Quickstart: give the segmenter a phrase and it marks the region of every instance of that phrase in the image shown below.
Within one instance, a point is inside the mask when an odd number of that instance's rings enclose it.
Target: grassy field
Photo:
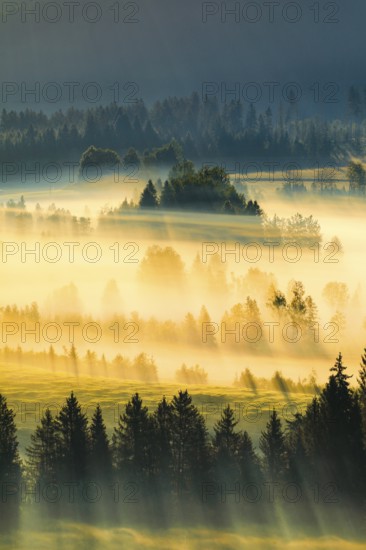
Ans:
[[[30,434],[38,423],[44,411],[48,407],[56,414],[67,396],[74,391],[84,411],[90,418],[97,403],[101,405],[108,430],[111,433],[132,394],[138,392],[151,412],[164,394],[168,400],[180,390],[187,389],[184,385],[176,383],[164,383],[148,384],[136,381],[123,381],[111,378],[93,377],[73,377],[65,373],[51,373],[43,369],[18,365],[0,364],[0,392],[6,396],[9,404],[16,413],[20,450],[22,454],[29,441]],[[292,418],[292,413],[304,410],[312,395],[299,393],[286,395],[275,391],[252,391],[235,387],[211,385],[191,385],[187,388],[199,410],[205,417],[209,430],[220,416],[223,409],[229,402],[233,408],[239,421],[238,428],[249,432],[256,443],[261,432],[269,418],[269,414],[275,407],[284,422]]]
[[[103,529],[83,524],[62,522],[57,533],[53,532],[51,526],[46,530],[38,530],[34,528],[25,529],[13,537],[0,540],[0,550],[48,550],[52,548],[74,550],[122,550],[204,550],[208,549],[219,550],[364,550],[366,545],[362,542],[335,537],[308,538],[294,533],[287,533],[287,536],[272,536],[263,532],[259,533],[235,532],[201,529],[172,529],[160,532],[137,531],[131,528]]]

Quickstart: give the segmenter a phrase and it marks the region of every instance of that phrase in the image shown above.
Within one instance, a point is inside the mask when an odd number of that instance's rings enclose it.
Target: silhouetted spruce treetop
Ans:
[[[93,415],[90,426],[90,457],[91,469],[94,474],[100,477],[110,477],[112,470],[112,451],[108,436],[106,427],[103,419],[102,410],[99,404],[98,404]]]
[[[236,453],[240,438],[240,434],[234,430],[239,421],[235,419],[235,414],[233,409],[228,405],[224,410],[220,419],[214,424],[214,445],[219,452],[224,449],[233,454]]]
[[[157,207],[158,205],[157,191],[152,181],[153,180],[149,180],[141,195],[139,203],[140,208],[148,208],[152,209]]]
[[[149,434],[151,426],[148,409],[143,403],[138,393],[135,393],[132,398],[127,404],[124,412],[120,417],[118,425],[114,430],[112,441],[116,467],[119,472],[127,471],[132,474],[144,477],[148,476],[149,468],[150,453],[149,446]]]
[[[89,445],[88,422],[86,414],[82,412],[81,405],[72,391],[56,418],[57,428],[60,438],[60,454],[62,458],[65,476],[69,476],[71,479],[78,478],[82,478],[86,475],[89,456]]]

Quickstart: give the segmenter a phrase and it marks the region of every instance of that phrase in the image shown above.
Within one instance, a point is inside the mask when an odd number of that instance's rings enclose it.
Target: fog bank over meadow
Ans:
[[[189,312],[196,320],[195,329],[200,336],[201,344],[194,346],[191,341],[181,341],[178,347],[181,361],[190,364],[199,363],[209,372],[209,380],[231,383],[235,374],[244,368],[255,366],[256,374],[268,375],[278,369],[295,378],[309,375],[315,363],[320,379],[326,378],[330,363],[341,349],[352,372],[356,371],[364,344],[365,319],[362,312],[365,305],[365,291],[362,270],[356,268],[363,254],[363,237],[366,228],[363,200],[341,196],[325,197],[309,193],[305,196],[286,198],[277,191],[282,176],[279,172],[274,180],[245,185],[247,198],[257,198],[268,220],[276,216],[288,220],[298,212],[305,218],[312,216],[319,223],[320,242],[304,241],[300,233],[293,233],[284,241],[251,217],[188,212],[156,211],[134,211],[114,216],[113,221],[106,214],[126,199],[136,202],[146,182],[144,178],[132,183],[116,183],[110,176],[94,184],[79,183],[56,190],[36,189],[22,190],[27,212],[38,215],[24,226],[3,221],[3,280],[10,282],[0,290],[1,304],[24,307],[35,300],[43,317],[62,316],[70,322],[81,314],[94,321],[122,313],[128,317],[134,315],[146,320],[153,318],[159,323],[183,322]],[[304,296],[310,296],[316,307],[317,334],[310,341],[284,342],[282,321],[272,343],[266,347],[253,343],[254,333],[248,333],[248,341],[226,334],[235,327],[235,318],[229,314],[235,304],[244,303],[248,296],[257,303],[265,341],[271,337],[269,324],[277,321],[268,305],[275,287],[291,300],[291,287],[296,280],[304,283]],[[122,346],[103,342],[94,344],[93,349],[110,356],[121,351],[129,356],[142,350],[154,355],[162,377],[171,379],[177,367],[175,342],[158,336],[156,330],[145,326],[145,335],[140,331],[139,342]],[[70,210],[67,220],[41,221],[54,214],[62,218],[65,213],[55,213],[55,209]],[[208,310],[210,326],[203,327],[199,317],[202,306]],[[72,226],[71,216],[91,219],[88,226]],[[3,190],[2,202],[19,197],[21,186],[13,193]],[[29,286],[24,284],[24,272],[18,268],[25,265],[27,269],[27,281],[31,281],[32,297],[29,297]],[[18,335],[6,342],[13,347],[20,342]],[[85,341],[76,342],[83,354],[88,347]],[[214,336],[220,346],[213,349],[208,345]],[[47,261],[48,252],[51,258],[59,252],[58,262]],[[160,247],[160,253],[152,256],[151,247]],[[173,249],[173,256],[164,256],[166,249]],[[223,327],[226,313],[232,321]],[[165,173],[156,172],[154,181]]]

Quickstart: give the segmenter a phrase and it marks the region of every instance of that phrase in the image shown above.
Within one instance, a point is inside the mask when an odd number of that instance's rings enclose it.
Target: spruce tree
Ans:
[[[20,465],[20,460],[18,450],[17,430],[15,423],[15,414],[12,409],[9,409],[7,403],[6,398],[0,394],[0,479],[2,483],[7,482],[12,482],[16,483],[19,481],[21,472]]]
[[[238,446],[238,461],[240,473],[240,478],[243,485],[250,483],[259,483],[261,480],[261,471],[259,459],[255,452],[252,440],[246,430],[241,434]]]
[[[204,419],[192,402],[192,399],[187,390],[183,391],[179,391],[177,395],[173,397],[172,404],[172,450],[174,481],[178,491],[186,490],[191,487],[195,480],[200,479],[201,482],[209,466],[209,449],[206,429]]]
[[[155,450],[156,462],[159,474],[160,482],[167,490],[171,485],[172,479],[172,450],[171,446],[172,440],[172,407],[170,403],[168,403],[164,395],[164,397],[158,404],[157,408],[154,413],[155,429]]]
[[[39,425],[31,436],[31,445],[26,449],[28,466],[34,481],[43,484],[57,483],[58,473],[58,469],[60,466],[60,440],[57,428],[57,424],[48,408],[44,414]]]
[[[286,440],[286,447],[288,459],[288,474],[290,482],[295,482],[302,483],[308,474],[309,473],[308,460],[305,447],[303,434],[304,428],[304,417],[298,412],[291,421],[287,421]]]
[[[329,370],[332,372],[327,383],[320,396],[320,408],[323,428],[320,452],[323,459],[323,467],[326,475],[348,494],[356,495],[364,485],[365,481],[364,466],[364,454],[362,430],[361,409],[357,393],[349,387],[350,376],[345,373],[347,368],[343,363],[342,356],[340,352],[334,366]]]
[[[91,472],[93,476],[100,480],[106,480],[110,479],[112,472],[112,457],[110,445],[100,405],[98,404],[93,415],[90,427],[90,460]]]
[[[233,409],[228,405],[223,411],[220,420],[218,420],[214,426],[214,431],[215,435],[213,440],[215,455],[216,467],[218,471],[219,475],[232,476],[237,476],[237,469],[238,447],[240,439],[240,434],[234,430],[238,423],[235,419],[235,415]]]
[[[66,399],[66,403],[62,408],[56,420],[57,424],[57,429],[60,439],[60,449],[62,464],[62,474],[66,477],[68,481],[79,481],[86,477],[88,467],[89,451],[88,424],[86,415],[82,412],[78,400],[72,391],[70,397]]]
[[[149,180],[141,195],[139,204],[140,208],[156,208],[158,205],[157,192],[152,180]]]
[[[18,450],[17,431],[15,423],[15,415],[12,409],[9,409],[7,402],[4,396],[0,394],[0,485],[2,497],[0,500],[0,530],[10,529],[16,522],[18,518],[20,499],[21,465]]]
[[[319,397],[315,397],[307,407],[303,420],[302,433],[305,450],[309,463],[310,474],[312,475],[313,481],[320,482],[320,477],[321,467],[323,459],[322,454],[322,448],[324,427]]]
[[[285,438],[282,430],[281,421],[278,416],[277,412],[274,409],[266,426],[266,430],[262,431],[259,444],[260,449],[264,456],[264,468],[271,481],[278,481],[282,479],[284,475],[286,466],[286,457]]]
[[[147,407],[143,406],[142,400],[137,392],[126,405],[124,414],[120,416],[118,427],[114,429],[113,442],[114,458],[117,471],[121,474],[132,475],[136,479],[140,479],[144,480],[148,479],[152,466],[152,454],[151,441],[152,423],[148,413]]]
[[[166,180],[164,183],[162,191],[160,197],[160,204],[162,208],[172,208],[177,205],[176,196],[176,194],[174,188],[170,182]]]
[[[330,368],[330,372],[335,372],[336,374],[334,375],[337,381],[338,385],[340,389],[344,390],[348,389],[349,385],[348,379],[352,378],[352,375],[349,375],[345,374],[347,367],[343,365],[342,355],[343,354],[339,353],[334,366]]]

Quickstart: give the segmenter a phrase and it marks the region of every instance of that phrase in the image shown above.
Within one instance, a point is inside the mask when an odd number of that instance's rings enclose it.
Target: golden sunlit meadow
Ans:
[[[60,409],[71,390],[75,392],[84,411],[91,417],[97,403],[101,405],[108,430],[111,434],[127,402],[136,391],[140,394],[146,406],[153,410],[164,394],[169,400],[181,389],[185,389],[184,384],[170,383],[148,384],[134,380],[122,382],[117,379],[84,376],[76,378],[65,373],[50,374],[42,369],[16,365],[0,365],[1,378],[10,405],[16,413],[22,455],[29,442],[31,433],[39,422],[41,417],[48,407],[56,414]],[[247,429],[256,441],[275,406],[281,418],[289,420],[295,412],[303,412],[313,395],[299,393],[287,395],[277,391],[259,391],[255,393],[247,389],[212,385],[196,385],[190,384],[189,390],[195,404],[204,416],[210,430],[229,402],[238,416],[240,429]]]

